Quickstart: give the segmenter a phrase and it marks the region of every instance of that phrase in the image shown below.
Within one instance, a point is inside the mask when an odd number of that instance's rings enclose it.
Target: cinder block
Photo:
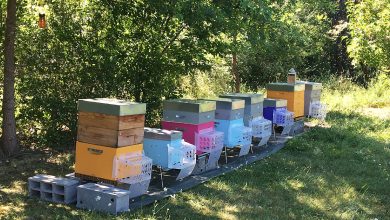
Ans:
[[[41,191],[40,197],[41,199],[47,201],[51,201],[49,202],[53,201],[53,193],[49,192]]]
[[[86,183],[88,184],[81,185],[77,187],[77,207],[79,208],[93,210],[97,211],[110,213],[115,215],[121,212],[129,211],[129,191],[127,191],[110,186],[92,183]]]
[[[54,193],[53,198],[54,202],[69,204],[77,201],[77,186],[80,185],[80,181],[73,179],[61,178],[57,178],[52,182],[52,186],[53,192]]]
[[[75,179],[61,178],[50,175],[37,175],[28,179],[29,185],[29,196],[36,198],[41,198],[42,200],[68,204],[76,202],[76,186],[80,185],[80,181]]]

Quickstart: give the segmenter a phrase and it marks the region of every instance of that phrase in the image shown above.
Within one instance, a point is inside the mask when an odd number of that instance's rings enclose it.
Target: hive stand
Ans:
[[[76,202],[76,189],[79,184],[80,186],[80,181],[73,179],[56,177],[51,175],[37,175],[32,177],[28,178],[28,182],[29,196],[35,198],[39,198],[48,201],[58,203],[68,204]]]
[[[130,192],[126,190],[119,189],[111,186],[99,184],[91,183],[86,183],[88,184],[81,185],[77,187],[77,208],[86,209],[90,210],[110,213],[115,215],[119,213],[129,211],[129,196]]]

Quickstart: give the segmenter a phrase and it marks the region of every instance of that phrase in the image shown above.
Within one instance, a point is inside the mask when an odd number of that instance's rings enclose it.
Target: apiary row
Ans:
[[[161,128],[151,128],[145,127],[146,104],[114,99],[81,99],[78,103],[78,125],[75,164],[75,177],[81,181],[94,182],[99,184],[84,184],[77,187],[77,207],[107,211],[115,214],[126,209],[127,204],[119,201],[126,201],[126,198],[135,198],[147,192],[152,176],[152,165],[165,171],[179,170],[176,180],[182,179],[190,175],[218,168],[218,162],[223,151],[229,149],[239,149],[239,156],[247,155],[255,142],[259,147],[267,143],[272,134],[274,126],[288,127],[296,119],[313,113],[320,114],[316,107],[320,106],[321,84],[305,82],[295,83],[271,83],[267,85],[267,99],[261,94],[248,94],[238,93],[224,94],[217,98],[197,99],[184,99],[164,100],[163,105],[163,114]],[[110,196],[116,196],[114,204],[119,206],[113,209],[106,210],[106,202],[111,204]],[[97,203],[91,199],[95,194],[100,196],[105,195],[104,203]],[[38,195],[42,198],[49,194],[45,190],[41,196],[35,187],[29,195]],[[31,186],[36,186],[35,179],[44,179],[45,183],[52,178],[39,177],[31,179]]]

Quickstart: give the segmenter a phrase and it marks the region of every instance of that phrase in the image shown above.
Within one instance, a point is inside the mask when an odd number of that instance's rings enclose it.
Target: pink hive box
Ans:
[[[199,124],[192,124],[175,122],[167,121],[162,121],[162,125],[163,129],[170,130],[177,130],[182,132],[183,134],[183,139],[187,142],[191,144],[195,145],[195,139],[196,133],[200,133],[200,131],[211,128],[212,129],[214,129],[214,123],[213,121],[205,123]]]

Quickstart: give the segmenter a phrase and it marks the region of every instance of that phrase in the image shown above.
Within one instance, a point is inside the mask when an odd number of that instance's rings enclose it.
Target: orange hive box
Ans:
[[[294,113],[294,118],[296,118],[304,116],[304,99],[305,85],[300,83],[293,84],[285,83],[271,83],[267,85],[267,98],[279,99],[283,99],[287,100],[287,109],[292,112]]]
[[[76,142],[76,150],[75,173],[78,175],[83,175],[93,177],[100,179],[115,181],[124,178],[137,175],[141,173],[141,166],[143,145],[141,144],[116,148],[102,146],[80,142]]]

